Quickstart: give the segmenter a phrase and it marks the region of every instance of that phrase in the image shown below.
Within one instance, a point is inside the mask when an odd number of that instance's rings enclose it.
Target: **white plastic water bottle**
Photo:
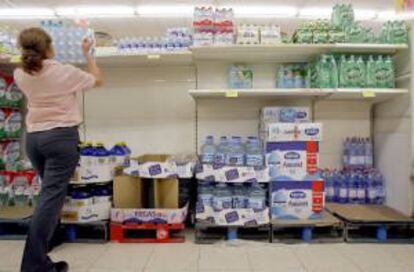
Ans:
[[[214,158],[216,153],[216,147],[214,143],[214,137],[212,136],[207,136],[204,144],[201,148],[201,162],[207,164],[211,164],[214,162]]]

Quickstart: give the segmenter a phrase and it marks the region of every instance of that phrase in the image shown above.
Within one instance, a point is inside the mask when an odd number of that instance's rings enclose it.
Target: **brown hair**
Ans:
[[[27,28],[21,32],[18,39],[18,43],[21,49],[22,53],[22,66],[24,71],[30,74],[32,74],[41,70],[43,66],[42,62],[47,58],[47,53],[51,48],[52,40],[48,33],[40,28]]]

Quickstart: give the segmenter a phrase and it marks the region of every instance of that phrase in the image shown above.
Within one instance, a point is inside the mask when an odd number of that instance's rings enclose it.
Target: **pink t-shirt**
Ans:
[[[68,64],[62,64],[53,60],[44,60],[42,70],[34,75],[31,75],[25,72],[20,68],[16,69],[14,73],[14,78],[17,85],[26,96],[28,103],[27,107],[28,111],[26,119],[27,132],[35,132],[48,130],[59,127],[67,127],[76,126],[82,123],[82,118],[77,101],[77,93],[88,90],[94,87],[95,83],[95,78],[90,74],[80,69]]]

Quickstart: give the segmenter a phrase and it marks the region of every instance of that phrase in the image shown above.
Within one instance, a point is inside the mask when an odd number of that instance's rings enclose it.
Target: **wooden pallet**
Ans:
[[[332,203],[327,205],[328,211],[344,222],[344,238],[346,242],[362,242],[405,243],[414,243],[414,219],[407,216],[389,207],[381,205],[362,205],[336,204]]]
[[[185,242],[185,237],[181,235],[182,231],[186,228],[184,224],[124,224],[110,223],[110,239],[112,242],[125,243],[181,243]]]
[[[65,242],[74,243],[106,243],[109,239],[109,221],[95,221],[97,222],[77,223],[62,223],[61,227],[65,235]]]
[[[270,242],[282,242],[291,243],[304,242],[308,243],[315,242],[319,243],[332,242],[343,242],[343,223],[328,212],[324,212],[322,219],[312,220],[287,220],[273,219],[271,222],[271,231]]]
[[[228,240],[242,239],[247,240],[260,240],[268,242],[270,233],[270,225],[252,226],[220,226],[204,223],[196,223],[195,228],[195,242],[198,244],[212,244],[219,241]]]

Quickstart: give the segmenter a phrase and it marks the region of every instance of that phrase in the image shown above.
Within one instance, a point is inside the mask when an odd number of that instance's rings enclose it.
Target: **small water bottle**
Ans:
[[[215,156],[216,152],[216,147],[214,143],[214,137],[212,136],[207,136],[205,140],[205,142],[201,148],[201,162],[205,164],[212,164],[214,161]]]

